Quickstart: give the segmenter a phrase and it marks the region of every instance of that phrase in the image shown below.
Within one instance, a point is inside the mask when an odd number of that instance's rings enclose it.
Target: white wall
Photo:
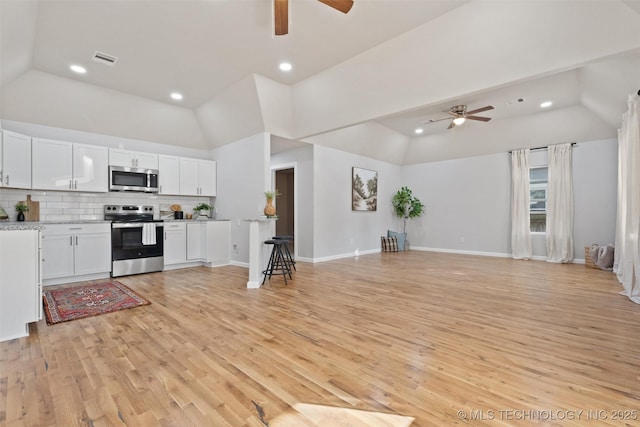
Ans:
[[[231,245],[237,245],[237,251],[231,250],[231,262],[242,263],[249,263],[249,223],[243,220],[261,216],[265,203],[264,191],[270,187],[269,175],[270,137],[268,133],[260,133],[250,137],[228,144],[212,150],[212,158],[217,161],[217,195],[216,199],[217,217],[231,219]]]
[[[401,185],[401,167],[392,164],[314,144],[314,251],[314,260],[319,261],[353,255],[357,249],[359,253],[380,251],[380,236],[385,235],[388,228],[397,227],[397,221],[392,211],[391,199]],[[378,171],[378,207],[376,212],[351,210],[351,188],[352,170],[353,166]]]
[[[426,206],[426,214],[419,219],[410,221],[407,230],[411,247],[425,249],[504,256],[510,255],[510,157],[505,153],[484,156],[407,166],[403,170],[403,184],[409,186]],[[574,147],[573,156],[574,201],[575,205],[574,242],[576,260],[584,259],[584,247],[596,243],[605,244],[614,242],[615,232],[617,177],[617,140],[601,140],[581,143]],[[541,234],[532,237],[533,253],[534,257],[546,257],[545,237]],[[533,152],[532,164],[546,164],[545,152]]]
[[[134,139],[143,140],[198,149],[208,149],[207,145],[193,110],[152,100],[46,73],[31,69],[3,88],[0,109],[2,119],[18,121],[100,134],[105,134]]]
[[[102,146],[112,148],[117,148],[159,154],[187,157],[206,159],[212,159],[209,150],[190,148],[147,141],[102,134],[74,130],[3,119],[0,122],[0,128],[11,131],[34,137],[45,138],[70,142]]]
[[[281,165],[288,165],[295,164],[295,174],[297,186],[295,190],[296,221],[295,225],[297,233],[296,242],[298,252],[297,255],[299,259],[310,261],[314,255],[313,248],[314,236],[313,232],[314,228],[314,188],[313,173],[314,167],[313,146],[309,145],[305,147],[272,155],[271,158],[271,167],[277,167]]]
[[[425,206],[425,213],[422,217],[408,221],[407,230],[410,247],[432,248],[443,250],[492,254],[506,254],[510,252],[510,174],[508,157],[505,153],[484,156],[407,166],[403,170],[403,185],[407,185]]]
[[[574,235],[575,259],[584,259],[584,246],[589,246],[594,243],[602,244],[615,243],[615,235],[617,199],[618,142],[614,139],[577,144],[573,151],[573,170],[575,210]]]

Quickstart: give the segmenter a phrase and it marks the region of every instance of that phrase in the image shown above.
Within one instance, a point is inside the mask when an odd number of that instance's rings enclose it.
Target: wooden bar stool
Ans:
[[[288,264],[290,270],[292,269],[297,271],[296,266],[296,262],[293,258],[288,246],[288,243],[293,240],[293,236],[287,235],[280,236],[273,236],[272,239],[276,240],[280,240],[284,241],[283,252],[285,259]]]
[[[262,285],[263,285],[268,275],[270,281],[272,275],[282,273],[286,285],[287,283],[287,275],[292,279],[291,270],[282,248],[285,243],[284,240],[276,239],[263,241],[266,245],[274,245],[266,268],[263,272],[264,275]]]

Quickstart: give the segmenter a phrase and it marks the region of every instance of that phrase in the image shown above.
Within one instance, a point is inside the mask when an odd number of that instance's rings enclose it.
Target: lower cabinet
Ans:
[[[178,222],[165,222],[164,225],[164,265],[167,266],[184,263],[186,262],[186,224]]]
[[[230,260],[230,221],[201,221],[196,220],[180,222],[164,222],[165,233],[164,252],[165,268],[170,267],[167,269],[186,267],[197,265],[213,266],[228,265]]]
[[[94,278],[108,277],[111,270],[111,227],[109,223],[91,224],[80,223],[78,224],[56,224],[46,225],[42,233],[42,255],[43,283],[47,285]]]
[[[36,230],[2,230],[0,234],[0,342],[29,335],[28,323],[40,320],[42,316],[42,305],[40,267],[40,232]]]

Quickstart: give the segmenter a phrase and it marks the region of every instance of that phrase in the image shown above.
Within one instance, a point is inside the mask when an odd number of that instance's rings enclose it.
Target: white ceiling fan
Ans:
[[[467,105],[457,105],[452,107],[449,111],[445,111],[452,117],[446,117],[438,119],[428,120],[425,124],[437,122],[445,120],[451,120],[451,122],[447,129],[451,129],[456,126],[462,125],[467,120],[473,120],[487,122],[492,119],[489,117],[477,116],[474,114],[494,109],[494,107],[490,105],[473,110],[467,111]]]

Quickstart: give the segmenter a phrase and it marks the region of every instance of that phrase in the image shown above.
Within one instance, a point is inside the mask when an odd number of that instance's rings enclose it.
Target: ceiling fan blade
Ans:
[[[469,111],[466,113],[469,115],[473,115],[473,114],[482,112],[494,109],[494,107],[489,105],[475,110]]]
[[[452,129],[455,125],[455,124],[452,120],[451,124],[446,128],[448,129]]]
[[[482,121],[487,122],[491,120],[491,118],[478,116],[466,116],[466,119],[473,120]]]
[[[445,118],[433,119],[429,119],[426,121],[421,124],[428,124],[437,122],[447,120],[451,120],[451,118],[449,117],[443,117]]]
[[[321,2],[343,13],[348,13],[351,9],[355,1],[351,0],[318,0]]]
[[[284,35],[288,34],[288,0],[274,0],[274,23],[275,35]]]

